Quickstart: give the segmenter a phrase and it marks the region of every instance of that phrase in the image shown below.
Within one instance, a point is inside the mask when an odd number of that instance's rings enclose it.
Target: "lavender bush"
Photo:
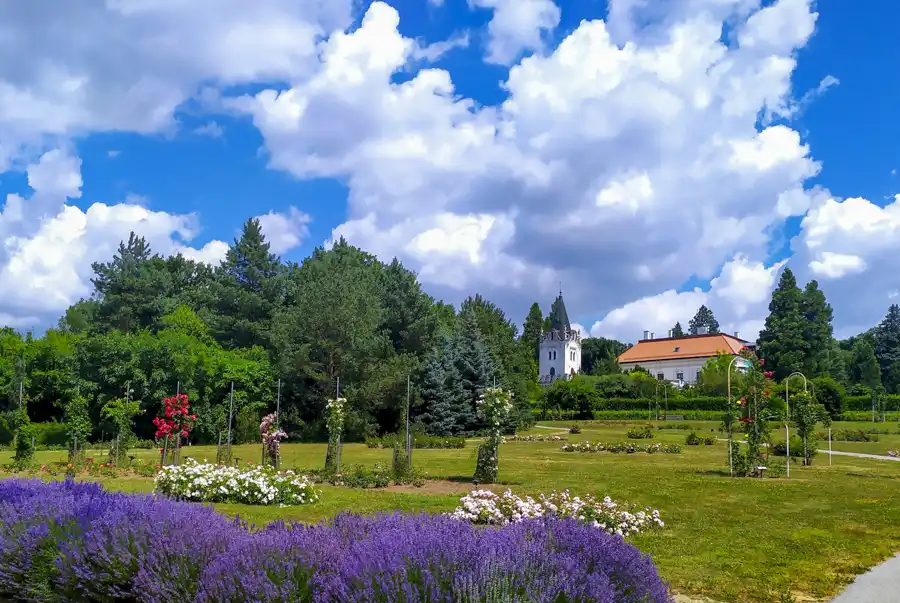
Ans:
[[[669,595],[651,560],[621,539],[569,519],[535,519],[497,528],[477,527],[448,517],[400,514],[370,517],[345,514],[318,525],[276,523],[255,533],[239,522],[228,520],[208,507],[151,496],[109,493],[90,483],[1,480],[0,493],[0,597],[28,601],[193,601],[197,602],[292,601],[317,602],[360,601],[415,602],[498,601],[636,603],[671,603]]]

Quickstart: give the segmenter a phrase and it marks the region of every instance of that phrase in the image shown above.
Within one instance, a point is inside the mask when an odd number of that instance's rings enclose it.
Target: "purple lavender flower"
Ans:
[[[194,601],[198,603],[383,601],[390,602],[521,601],[547,602],[670,603],[669,595],[651,560],[625,541],[575,521],[550,518],[530,520],[498,528],[483,528],[441,516],[393,514],[371,517],[343,514],[317,525],[275,523],[257,532],[215,513],[212,508],[146,495],[113,494],[89,483],[1,480],[0,495],[0,595],[27,601]]]

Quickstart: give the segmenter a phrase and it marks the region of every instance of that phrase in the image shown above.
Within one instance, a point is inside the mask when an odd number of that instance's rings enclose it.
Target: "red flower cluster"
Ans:
[[[185,394],[178,394],[174,397],[164,399],[164,417],[160,417],[154,418],[153,422],[157,429],[155,436],[157,440],[170,436],[180,436],[184,438],[188,437],[190,430],[194,427],[197,418],[195,414],[190,414],[190,406],[188,402],[188,396]]]
[[[748,423],[746,424],[754,423],[754,419],[751,417],[742,417],[738,420],[742,423]]]
[[[765,371],[764,373],[765,377],[771,379],[773,375],[773,371]]]

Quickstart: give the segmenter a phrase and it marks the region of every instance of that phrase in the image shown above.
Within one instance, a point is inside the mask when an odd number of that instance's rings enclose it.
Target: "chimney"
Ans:
[[[650,339],[653,340],[655,335],[655,333],[651,332],[650,335]]]
[[[733,336],[735,336],[733,337],[737,339],[739,338],[738,331],[735,331]]]
[[[697,334],[700,335],[704,335],[708,334],[708,328],[705,326],[701,326],[697,328]]]
[[[671,338],[673,337],[673,331],[671,328],[668,332],[668,337]]]
[[[648,330],[644,330],[643,333],[643,340],[645,340],[649,339],[649,332]]]

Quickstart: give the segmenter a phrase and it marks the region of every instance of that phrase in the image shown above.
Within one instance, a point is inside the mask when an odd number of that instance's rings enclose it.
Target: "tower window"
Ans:
[[[553,355],[552,351],[548,351],[548,360],[552,360],[553,358],[552,353]]]

